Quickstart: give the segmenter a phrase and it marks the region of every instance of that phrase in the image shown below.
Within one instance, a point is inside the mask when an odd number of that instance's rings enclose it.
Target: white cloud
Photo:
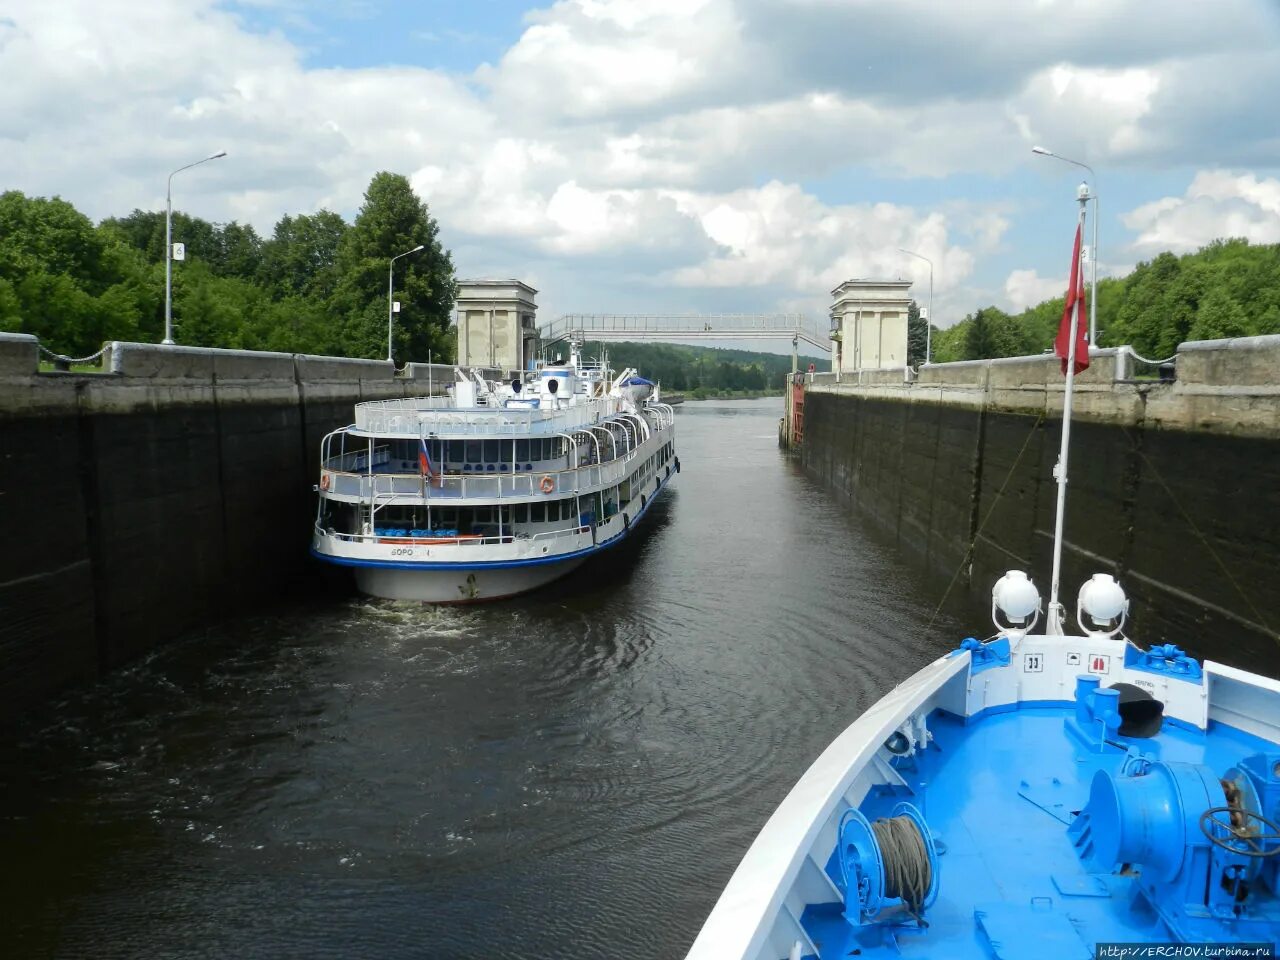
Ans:
[[[1011,272],[1005,281],[1004,288],[1005,297],[1009,306],[1014,312],[1018,312],[1052,298],[1064,295],[1067,288],[1067,277],[1042,277],[1033,269],[1019,269]]]
[[[613,118],[624,112],[651,110],[691,96],[703,96],[737,74],[730,59],[743,50],[737,42],[737,19],[733,2],[725,0],[560,0],[549,9],[535,14],[528,29],[495,67],[481,68],[477,77],[490,88],[500,108],[511,117],[541,121],[551,118],[568,118],[576,121]]]
[[[788,291],[778,297],[787,303],[806,302],[811,312],[824,313],[829,290],[844,280],[859,277],[909,277],[918,283],[912,294],[923,302],[928,292],[929,266],[898,251],[900,247],[915,250],[933,261],[942,293],[960,283],[971,273],[975,261],[971,252],[948,239],[947,222],[941,214],[923,214],[910,208],[886,203],[867,205],[827,205],[800,188],[774,181],[763,186],[719,195],[685,192],[675,194],[678,208],[695,218],[720,249],[700,262],[671,270],[671,282],[687,287]]]
[[[941,3],[911,0],[560,0],[528,16],[526,30],[496,63],[467,76],[425,68],[316,69],[282,35],[255,33],[217,0],[5,0],[0,43],[0,185],[38,194],[61,193],[95,218],[162,204],[167,172],[221,147],[231,156],[175,179],[176,205],[209,220],[244,219],[267,231],[281,214],[329,207],[351,215],[374,171],[406,172],[441,222],[445,241],[486,269],[541,276],[602,308],[614,297],[636,310],[653,304],[744,303],[756,309],[805,302],[824,312],[826,291],[842,278],[879,274],[911,276],[924,297],[929,267],[895,251],[905,246],[934,260],[936,313],[969,311],[975,296],[999,296],[1001,280],[979,278],[983,260],[998,256],[1017,211],[1003,201],[908,203],[913,178],[1000,178],[1024,164],[1032,141],[1103,163],[1174,164],[1212,151],[1215,166],[1247,167],[1249,156],[1280,156],[1280,118],[1265,81],[1280,76],[1273,54],[1276,18],[1261,0],[1221,0],[1213,5],[1132,0]],[[1130,213],[1142,245],[1198,244],[1208,232],[1274,238],[1273,180],[1203,173],[1188,193]],[[1006,298],[1030,298],[1047,280],[1024,268],[1003,281]],[[839,190],[868,170],[888,185],[883,203]],[[421,23],[423,56],[455,33],[448,23]],[[261,10],[305,11],[299,0],[253,0]]]
[[[1280,180],[1269,178],[1260,180],[1254,174],[1234,174],[1221,170],[1199,171],[1183,197],[1166,197],[1139,207],[1123,216],[1123,223],[1140,234],[1133,246],[1140,251],[1155,252],[1166,250],[1188,252],[1219,238],[1243,237],[1254,243],[1280,243]]]

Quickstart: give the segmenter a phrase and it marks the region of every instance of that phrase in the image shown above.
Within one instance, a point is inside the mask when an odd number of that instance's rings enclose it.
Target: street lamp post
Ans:
[[[393,288],[394,264],[397,260],[423,250],[426,246],[421,244],[416,247],[392,258],[389,263],[388,298],[388,352],[387,361],[393,362],[392,340],[394,311]]]
[[[931,361],[931,334],[932,318],[933,264],[930,259],[919,254],[899,247],[898,251],[925,261],[929,265],[930,275],[928,314],[926,318],[926,355],[924,363],[928,365]]]
[[[166,193],[166,234],[165,249],[166,279],[165,294],[165,334],[162,344],[173,345],[172,328],[172,268],[173,252],[171,235],[172,205],[172,179],[178,173],[206,162],[227,156],[227,152],[223,150],[203,159],[179,168],[168,175]]]
[[[1091,256],[1090,309],[1088,341],[1090,346],[1095,346],[1096,328],[1097,291],[1098,234],[1100,215],[1096,172],[1088,164],[1062,156],[1042,146],[1033,146],[1032,152],[1039,155],[1057,159],[1087,170],[1092,177],[1091,192],[1092,196],[1088,198],[1093,200],[1095,209],[1094,214]]]

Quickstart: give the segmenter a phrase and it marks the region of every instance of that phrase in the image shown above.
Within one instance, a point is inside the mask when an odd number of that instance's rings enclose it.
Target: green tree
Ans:
[[[144,211],[136,209],[124,218],[107,218],[101,226],[144,255],[148,262],[164,263],[165,225],[165,213],[161,211]],[[187,261],[202,261],[216,267],[224,258],[220,229],[214,224],[175,210],[171,219],[172,242],[184,244]]]
[[[951,327],[939,330],[934,334],[932,342],[932,353],[934,362],[952,362],[965,359],[966,343],[969,328],[972,323],[972,317],[967,317]]]
[[[337,214],[324,209],[313,215],[284,216],[276,225],[273,236],[262,245],[258,280],[278,298],[299,297],[326,299],[334,295],[338,280],[337,253],[349,225]]]
[[[921,315],[917,302],[913,299],[910,303],[908,309],[908,365],[914,366],[925,361],[929,334],[929,324]]]
[[[402,306],[395,323],[394,354],[398,361],[453,357],[455,345],[448,335],[456,285],[451,255],[440,245],[438,225],[403,175],[381,172],[373,177],[353,226],[342,236],[336,260],[340,278],[331,303],[347,355],[370,357],[385,356],[386,340],[388,267],[392,258],[423,244],[424,250],[395,262],[395,292]]]
[[[150,301],[145,292],[145,266],[116,237],[95,227],[90,220],[61,198],[29,198],[15,190],[0,195],[0,271],[6,291],[0,317],[4,329],[37,334],[51,350],[76,355],[95,353],[105,339],[136,337]]]
[[[985,359],[1014,355],[1015,349],[1008,315],[994,307],[979,309],[970,317],[966,318],[969,322],[964,341],[964,359]]]
[[[251,225],[243,225],[233,222],[214,228],[215,254],[211,265],[216,275],[247,280],[254,280],[260,268],[262,241]]]
[[[1215,289],[1207,295],[1199,305],[1189,332],[1189,340],[1203,340],[1227,338],[1242,336],[1249,334],[1249,322],[1244,310],[1225,290]]]

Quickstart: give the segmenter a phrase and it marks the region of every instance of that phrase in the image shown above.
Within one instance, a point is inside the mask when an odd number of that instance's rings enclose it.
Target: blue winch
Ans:
[[[938,853],[934,840],[921,813],[910,803],[900,802],[893,809],[890,817],[870,821],[857,809],[846,810],[839,823],[837,858],[844,887],[845,917],[857,926],[904,923],[912,920],[925,927],[924,913],[937,897],[939,884]]]
[[[1176,936],[1186,942],[1222,939],[1271,939],[1280,920],[1280,825],[1280,753],[1252,755],[1220,777],[1204,764],[1153,761],[1131,752],[1117,776],[1101,770],[1093,778],[1088,803],[1067,830],[1081,858],[1097,872],[1135,874],[1137,888]]]

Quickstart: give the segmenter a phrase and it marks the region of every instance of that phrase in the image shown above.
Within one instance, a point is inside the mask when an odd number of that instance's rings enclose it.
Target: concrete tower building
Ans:
[[[833,303],[831,310],[833,350],[832,355],[832,369],[841,373],[862,369],[903,368],[907,365],[909,289],[912,281],[900,280],[848,280],[832,290]]]
[[[458,364],[462,366],[488,367],[508,371],[529,369],[537,357],[538,335],[536,324],[536,290],[522,281],[508,280],[459,280],[455,309],[458,338]]]

